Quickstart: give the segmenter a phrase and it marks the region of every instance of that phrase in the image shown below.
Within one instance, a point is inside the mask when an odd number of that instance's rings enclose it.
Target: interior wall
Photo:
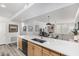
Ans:
[[[75,23],[71,21],[70,22],[66,21],[68,22],[61,21],[59,22],[55,22],[51,21],[52,24],[55,24],[55,33],[60,34],[69,34],[74,28]],[[35,34],[35,25],[39,25],[40,28],[45,28],[46,27],[46,23],[48,22],[44,22],[37,20],[38,21],[34,20],[30,20],[24,24],[26,24],[26,26],[30,26],[29,25],[33,27],[34,28],[33,31]]]
[[[51,22],[49,23],[55,24],[56,28],[55,29],[55,33],[63,34],[67,34],[73,30],[75,26],[75,23],[74,18],[76,14],[78,7],[78,5],[73,5],[71,6],[70,6],[56,10],[43,15],[38,16],[31,19],[26,20],[26,22],[24,22],[28,25],[30,25],[34,27],[34,25],[39,25],[41,27],[45,27],[46,25],[46,23]],[[49,18],[47,17],[50,16]]]
[[[57,39],[65,40],[69,40],[67,41],[71,40],[71,42],[74,38],[74,34],[73,36],[72,30],[74,29],[75,25],[75,23],[73,22],[58,22],[54,23],[55,25],[55,30],[54,34],[58,35],[60,37]],[[31,34],[38,35],[39,33],[40,32],[36,32],[35,29],[35,25],[39,25],[40,28],[45,28],[46,27],[46,23],[48,22],[37,21],[39,20],[35,21],[37,20],[28,20],[30,21],[26,22],[25,23],[27,27],[27,29],[29,25],[33,27],[33,32],[31,33],[32,32],[28,32]],[[52,22],[52,24],[53,24],[53,23]]]
[[[20,32],[19,33],[20,29],[20,23],[11,21],[10,20],[7,24],[7,36],[8,34],[7,39],[8,37],[7,43],[17,42],[17,36],[18,36]],[[18,25],[18,32],[12,32],[14,33],[9,32],[9,28],[8,30],[9,26],[9,24],[14,24]]]
[[[16,33],[9,33],[9,24],[18,24],[18,23],[11,21],[8,19],[4,17],[1,17],[0,15],[0,44],[6,44],[11,43],[11,37],[14,37],[18,34]],[[17,40],[17,39],[16,38],[16,40]]]

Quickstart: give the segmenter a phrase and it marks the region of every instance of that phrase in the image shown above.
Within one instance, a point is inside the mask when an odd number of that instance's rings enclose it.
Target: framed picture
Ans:
[[[9,32],[18,32],[18,25],[13,24],[9,24]]]
[[[28,26],[28,31],[31,32],[33,31],[33,27],[32,26]]]
[[[27,29],[26,26],[23,26],[23,31],[25,31],[26,33]]]

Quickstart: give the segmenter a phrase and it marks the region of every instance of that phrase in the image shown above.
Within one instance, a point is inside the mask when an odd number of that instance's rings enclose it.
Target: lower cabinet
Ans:
[[[22,49],[22,38],[20,37],[18,37],[18,48],[21,49]]]
[[[53,56],[61,56],[61,54],[56,52],[52,52],[51,50],[50,55]]]
[[[61,56],[60,53],[52,51],[46,48],[40,46],[36,44],[34,44],[30,42],[28,42],[28,56]]]
[[[50,51],[48,49],[44,48],[43,47],[42,54],[44,56],[50,56]]]
[[[42,47],[41,47],[30,42],[28,42],[28,56],[42,56]]]
[[[34,56],[34,46],[32,45],[35,45],[29,42],[28,43],[28,56]]]
[[[39,45],[34,45],[34,56],[42,56],[42,47],[38,46]]]

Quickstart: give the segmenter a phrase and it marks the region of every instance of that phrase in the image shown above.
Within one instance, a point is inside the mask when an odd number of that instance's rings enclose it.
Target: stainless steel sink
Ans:
[[[39,38],[35,38],[31,40],[42,43],[47,42],[45,40],[37,39]]]

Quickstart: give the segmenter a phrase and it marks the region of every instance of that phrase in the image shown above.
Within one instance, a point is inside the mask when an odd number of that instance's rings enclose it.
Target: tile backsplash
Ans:
[[[68,40],[66,41],[73,40],[74,40],[74,35],[68,34],[59,34],[59,38],[57,39]]]

